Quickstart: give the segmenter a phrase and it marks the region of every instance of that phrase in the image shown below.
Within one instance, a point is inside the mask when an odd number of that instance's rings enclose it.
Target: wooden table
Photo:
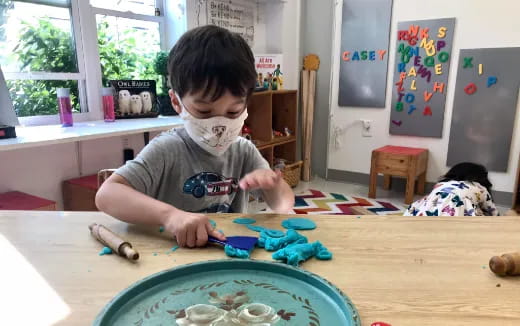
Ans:
[[[384,321],[393,325],[520,325],[520,277],[498,278],[488,269],[488,260],[493,255],[520,250],[520,221],[518,217],[482,218],[415,218],[364,216],[360,218],[345,216],[310,216],[318,225],[318,229],[304,233],[312,240],[320,240],[335,254],[331,262],[309,260],[303,267],[328,279],[344,291],[358,308],[364,326],[377,321]],[[89,325],[103,306],[120,291],[148,275],[189,262],[225,258],[222,250],[217,248],[191,250],[181,249],[166,255],[173,244],[169,237],[155,228],[128,226],[101,213],[25,212],[2,211],[0,215],[0,255],[3,259],[0,271],[0,305],[3,325]],[[101,223],[126,236],[142,254],[137,264],[115,256],[98,256],[101,245],[90,236],[86,225],[93,222]],[[233,215],[213,216],[218,228],[229,234],[253,235],[253,231],[232,223]],[[255,219],[263,226],[277,228],[284,217],[259,215]],[[256,259],[270,259],[270,254],[258,248],[251,256]]]

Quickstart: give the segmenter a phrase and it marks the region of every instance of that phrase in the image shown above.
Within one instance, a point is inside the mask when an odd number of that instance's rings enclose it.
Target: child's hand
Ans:
[[[208,236],[212,236],[220,240],[226,240],[225,236],[221,233],[214,229],[209,221],[208,217],[202,214],[190,213],[177,209],[168,216],[167,221],[164,226],[166,230],[174,235],[179,246],[192,248],[205,246],[208,240]]]
[[[282,175],[280,170],[275,171],[268,169],[260,169],[252,172],[248,174],[240,181],[239,185],[241,189],[246,190],[253,190],[257,189],[266,190],[270,190],[276,188],[279,184],[282,179]]]

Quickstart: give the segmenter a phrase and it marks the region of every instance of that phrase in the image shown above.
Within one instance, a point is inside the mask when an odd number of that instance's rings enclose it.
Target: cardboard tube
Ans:
[[[138,252],[133,249],[131,244],[124,240],[104,226],[99,224],[94,223],[88,226],[92,235],[99,241],[106,246],[111,248],[114,252],[121,256],[125,257],[131,260],[138,260],[139,256]]]
[[[504,254],[500,256],[495,256],[490,259],[489,264],[490,269],[496,274],[501,276],[510,275],[520,275],[520,251],[515,253],[510,253]]]

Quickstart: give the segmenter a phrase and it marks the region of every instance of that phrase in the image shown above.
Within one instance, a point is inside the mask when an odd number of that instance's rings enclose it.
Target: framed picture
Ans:
[[[158,117],[158,110],[156,101],[157,97],[156,90],[156,82],[153,80],[111,80],[109,84],[114,88],[116,119],[141,118],[154,117]]]

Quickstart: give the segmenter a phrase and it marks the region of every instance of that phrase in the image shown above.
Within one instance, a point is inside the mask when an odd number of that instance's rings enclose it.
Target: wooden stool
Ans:
[[[52,211],[56,210],[56,203],[53,201],[38,197],[28,194],[21,192],[15,191],[0,194],[0,210],[33,210],[48,211]]]
[[[98,176],[97,175],[92,175],[63,181],[62,187],[64,210],[69,211],[96,211],[98,210],[95,204],[95,196],[98,189]]]
[[[395,146],[386,146],[372,151],[370,179],[369,198],[376,198],[377,177],[378,173],[384,174],[384,189],[390,189],[391,185],[391,176],[407,177],[405,200],[405,204],[411,204],[413,200],[416,179],[418,176],[418,184],[417,189],[419,194],[424,194],[425,189],[426,175],[428,159],[428,150],[420,148],[401,147]]]

